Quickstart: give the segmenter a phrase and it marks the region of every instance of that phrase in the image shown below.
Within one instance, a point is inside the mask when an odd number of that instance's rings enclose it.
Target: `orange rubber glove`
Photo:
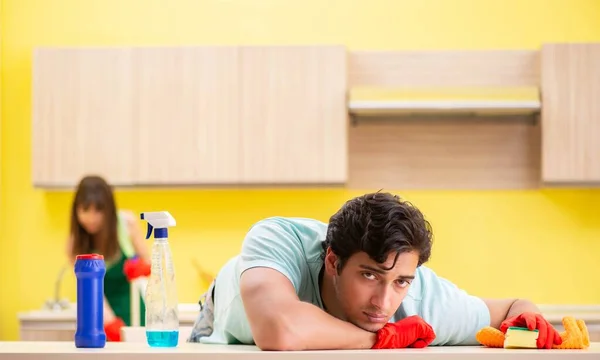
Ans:
[[[121,341],[121,335],[120,331],[123,326],[125,326],[125,325],[124,321],[120,318],[118,317],[114,317],[116,318],[112,321],[104,325],[104,330],[106,334],[106,337],[108,341],[119,342]]]
[[[540,349],[551,349],[553,345],[562,345],[562,339],[560,334],[541,314],[532,312],[525,312],[521,314],[507,319],[502,322],[499,330],[505,334],[509,327],[525,327],[531,330],[537,329],[539,333],[537,341],[537,347]]]
[[[135,279],[142,276],[149,276],[151,272],[151,265],[140,259],[138,257],[126,260],[123,267],[123,271],[125,275],[130,282]]]
[[[376,333],[376,342],[372,349],[381,349],[416,348],[423,348],[429,345],[435,338],[435,332],[431,326],[418,316],[414,315],[405,318],[394,323],[388,323]]]

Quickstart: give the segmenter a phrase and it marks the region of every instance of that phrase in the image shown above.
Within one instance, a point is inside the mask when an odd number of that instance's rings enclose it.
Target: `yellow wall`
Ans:
[[[2,73],[1,69],[3,52],[2,49],[3,45],[2,38],[3,33],[2,30],[3,26],[2,11],[2,0],[0,0],[0,234],[3,229],[3,201],[2,178],[3,180],[2,171],[2,125],[2,94],[3,96],[2,87]],[[0,275],[0,340],[2,339],[3,329],[3,320],[4,308],[3,284],[4,284],[3,279],[7,275]],[[0,274],[5,274],[3,263],[3,257],[0,254],[0,269]],[[0,253],[1,254],[3,250],[2,243],[3,241],[1,236],[0,239]]]
[[[51,193],[33,189],[30,180],[31,52],[35,45],[131,45],[344,43],[351,49],[516,48],[537,48],[544,41],[600,41],[600,1],[587,0],[436,0],[405,1],[395,0],[303,0],[181,0],[177,1],[139,0],[82,1],[78,0],[2,0],[2,80],[1,179],[0,300],[0,339],[16,339],[18,335],[16,311],[38,308],[52,295],[54,278],[64,260],[64,243],[67,231],[70,192]],[[545,303],[600,303],[600,288],[597,284],[600,256],[600,190],[547,190],[543,191],[421,192],[399,192],[422,208],[434,225],[436,240],[431,266],[475,294],[485,296],[521,296]],[[269,215],[311,216],[324,221],[347,197],[361,193],[338,190],[205,190],[118,191],[117,199],[121,207],[137,211],[164,209],[171,211],[177,219],[178,227],[172,231],[173,250],[175,254],[181,302],[195,302],[204,286],[192,270],[191,259],[195,258],[212,271],[237,252],[245,230],[256,220]],[[70,275],[64,293],[74,300],[74,280]]]

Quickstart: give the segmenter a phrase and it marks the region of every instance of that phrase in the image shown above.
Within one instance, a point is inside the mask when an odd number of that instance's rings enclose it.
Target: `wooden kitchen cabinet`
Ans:
[[[301,183],[344,183],[347,178],[348,149],[347,145],[348,121],[346,98],[346,49],[341,46],[295,46],[285,47],[256,46],[240,48],[240,109],[242,156],[242,181],[247,184],[262,183],[288,184]]]
[[[239,183],[241,179],[241,150],[240,146],[241,132],[238,112],[239,108],[239,90],[238,49],[234,47],[178,47],[174,48],[140,48],[135,51],[133,77],[135,86],[134,121],[138,122],[135,152],[137,160],[136,184],[144,185],[211,184]]]
[[[73,186],[85,173],[98,173],[107,175],[114,184],[132,184],[136,177],[134,148],[137,136],[132,105],[135,99],[132,71],[132,51],[127,49],[114,50],[100,49],[50,49],[35,51],[33,66],[32,172],[34,186],[53,187]]]
[[[565,185],[600,185],[600,44],[578,44],[552,44],[544,45],[541,51],[542,130],[542,179],[546,184]]]
[[[354,124],[349,130],[349,174],[348,187],[352,189],[457,190],[512,189],[530,189],[539,187],[540,139],[539,113],[541,107],[539,97],[539,52],[534,50],[387,50],[383,51],[352,51],[349,55],[349,78],[350,92],[348,108]]]
[[[286,184],[341,183],[346,182],[347,166],[346,51],[342,46],[279,47],[275,46],[210,46],[204,47],[39,48],[35,53],[33,73],[33,184],[38,187],[73,187],[81,176],[91,173],[103,175],[114,185],[133,186],[137,185]]]
[[[45,49],[36,52],[34,64],[33,165],[33,184],[42,187],[58,187],[73,186],[81,176],[91,173],[101,174],[113,184],[125,186],[146,185],[211,184],[235,183],[240,181],[240,147],[238,50],[234,47],[176,47],[132,48],[113,48]]]

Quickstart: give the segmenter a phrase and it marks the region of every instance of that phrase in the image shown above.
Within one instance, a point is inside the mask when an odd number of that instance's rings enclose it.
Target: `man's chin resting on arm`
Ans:
[[[242,276],[242,295],[256,345],[263,350],[315,350],[426,347],[435,337],[431,327],[419,318],[415,316],[401,320],[396,324],[384,324],[380,322],[387,318],[376,319],[367,330],[350,322],[336,318],[314,305],[299,300],[289,280],[276,270],[265,268],[254,268],[245,272]]]

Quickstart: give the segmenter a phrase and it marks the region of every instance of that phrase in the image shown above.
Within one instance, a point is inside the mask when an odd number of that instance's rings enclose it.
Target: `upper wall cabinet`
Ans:
[[[346,51],[342,46],[272,47],[221,47],[39,49],[35,52],[33,70],[33,184],[39,187],[71,187],[83,175],[91,173],[102,174],[114,185],[292,184],[345,183],[347,171]]]
[[[242,160],[242,175],[244,183],[345,183],[347,175],[348,149],[347,145],[346,62],[346,50],[342,47],[316,47],[242,47],[240,57],[240,107]]]
[[[542,127],[542,178],[546,184],[571,185],[600,184],[600,44],[552,44],[543,46],[541,53]]]
[[[238,49],[233,47],[180,47],[176,48],[146,48],[136,49],[134,57],[133,82],[136,86],[133,108],[135,115],[132,120],[138,124],[134,152],[138,162],[135,183],[147,185],[190,184],[228,184],[241,182],[241,125],[239,117],[239,84]]]
[[[32,145],[33,183],[37,186],[59,187],[72,185],[85,173],[99,173],[107,175],[114,184],[132,184],[137,176],[134,148],[137,141],[136,122],[132,104],[136,101],[135,88],[132,75],[132,51],[123,49],[117,50],[95,49],[46,49],[35,54],[33,69],[33,104]]]

